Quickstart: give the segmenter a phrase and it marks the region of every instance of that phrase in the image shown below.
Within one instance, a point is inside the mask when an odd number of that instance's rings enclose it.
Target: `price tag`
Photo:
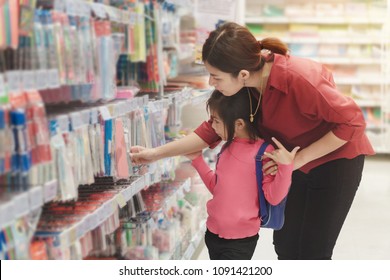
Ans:
[[[83,222],[85,232],[87,232],[91,230],[92,230],[92,216],[90,215],[86,216],[84,219],[84,224]]]
[[[61,0],[55,0],[54,3],[54,5],[53,6],[56,11],[64,12],[65,10],[65,3],[66,5],[65,1]]]
[[[107,107],[105,106],[101,106],[100,108],[99,106],[99,111],[101,116],[104,121],[106,121],[112,119],[111,115]]]
[[[114,200],[116,199],[112,199],[111,204],[112,209],[111,210],[110,216],[118,209],[118,205],[116,201]]]
[[[151,113],[155,113],[157,110],[155,102],[151,102],[148,104],[149,112]]]
[[[52,180],[44,185],[43,192],[44,202],[46,203],[55,199],[57,195],[58,185],[58,184],[57,180]]]
[[[118,9],[110,6],[105,6],[105,9],[107,13],[108,14],[111,21],[120,22],[121,20],[121,10]]]
[[[123,116],[128,113],[128,109],[127,104],[126,102],[121,102],[119,107],[120,109],[120,116]]]
[[[107,17],[106,11],[103,4],[97,3],[91,3],[91,8],[93,12],[94,12],[97,17],[104,19]]]
[[[144,175],[144,179],[145,179],[144,185],[145,187],[149,187],[151,184],[151,174],[148,173]]]
[[[127,102],[129,102],[130,112],[135,110],[137,107],[136,103],[134,99],[132,99]]]
[[[29,191],[29,193],[30,209],[33,210],[35,210],[39,208],[43,205],[43,190],[42,186],[37,186],[33,188]]]
[[[0,224],[1,228],[3,228],[7,226],[13,222],[15,218],[14,211],[14,202],[12,199],[11,201],[3,202],[0,205]]]
[[[129,187],[125,189],[121,192],[126,202],[130,200],[132,196],[132,192],[131,187]]]
[[[59,237],[61,246],[64,247],[68,247],[70,245],[69,242],[69,230],[66,230],[61,233],[60,233]]]
[[[69,245],[73,244],[78,240],[76,227],[73,226],[73,227],[69,229],[68,233]]]
[[[76,130],[82,127],[83,125],[81,116],[80,112],[73,112],[69,114],[70,119],[71,123],[72,130]]]
[[[96,213],[96,212],[93,213],[88,216],[90,216],[90,220],[91,230],[95,229],[98,225],[99,227],[99,222],[98,217]]]
[[[49,88],[56,88],[60,87],[60,82],[58,69],[51,69],[48,71],[49,77],[48,75],[49,84]]]
[[[86,109],[80,112],[82,121],[82,126],[85,127],[83,126],[88,126],[90,123],[91,115],[91,111],[90,109]]]
[[[137,12],[136,17],[136,21],[138,24],[142,24],[144,21],[144,15],[142,14],[138,14]]]
[[[79,239],[85,234],[85,229],[84,220],[81,220],[80,222],[75,225],[76,230],[76,234],[78,240]]]
[[[126,205],[126,201],[124,197],[120,192],[118,195],[117,193],[116,199],[115,197],[117,204],[118,202],[119,207],[122,208]]]
[[[136,23],[137,18],[137,14],[133,12],[130,12],[129,23],[130,26],[134,26]]]
[[[17,195],[13,198],[14,202],[14,210],[15,218],[18,218],[28,214],[30,210],[29,207],[29,197],[28,192],[25,192]]]
[[[96,210],[95,215],[97,216],[98,224],[104,223],[103,222],[106,218],[104,211],[105,210],[103,206],[100,207]]]
[[[9,71],[7,72],[6,73],[6,78],[8,86],[9,92],[13,93],[16,92],[20,92],[21,90],[21,72],[19,71]]]
[[[89,3],[84,2],[80,2],[81,6],[80,5],[81,13],[80,11],[81,16],[89,19],[91,16],[91,5],[90,7]]]
[[[69,116],[67,115],[60,115],[56,117],[57,119],[58,128],[59,128],[61,132],[69,132],[69,121],[70,123]]]
[[[69,15],[74,16],[78,16],[79,14],[79,9],[78,7],[80,3],[77,3],[78,1],[77,2],[73,0],[66,0],[66,13]]]
[[[95,108],[91,108],[90,111],[90,124],[97,124],[98,122],[98,110]]]
[[[5,97],[6,95],[6,86],[4,81],[4,77],[3,74],[0,74],[0,98]]]
[[[135,183],[134,186],[134,190],[133,194],[135,194],[142,190],[146,185],[145,182],[145,177],[144,176],[140,177]]]
[[[28,90],[32,90],[36,89],[35,76],[35,72],[33,71],[22,71],[22,79],[23,89]]]
[[[121,21],[123,24],[129,24],[130,20],[130,12],[126,10],[122,10],[122,14]]]
[[[114,199],[112,199],[106,203],[105,206],[105,207],[107,218],[110,217],[113,213],[114,215],[115,210],[117,209],[117,205]]]
[[[48,82],[48,78],[47,78],[49,74],[47,70],[39,70],[35,72],[36,76],[36,87],[38,90],[47,89],[49,86]]]

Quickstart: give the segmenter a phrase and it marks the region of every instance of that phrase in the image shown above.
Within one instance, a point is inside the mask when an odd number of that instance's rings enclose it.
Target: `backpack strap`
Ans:
[[[267,142],[263,142],[259,149],[255,159],[256,161],[256,174],[258,190],[259,202],[259,218],[263,215],[268,215],[264,193],[262,187],[263,175],[262,164],[262,160],[264,153],[266,149],[269,144]],[[262,214],[260,213],[263,212]]]

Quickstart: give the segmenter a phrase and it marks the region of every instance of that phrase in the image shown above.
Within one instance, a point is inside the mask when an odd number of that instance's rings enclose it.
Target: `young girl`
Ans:
[[[213,197],[207,204],[208,218],[206,223],[207,229],[205,236],[205,242],[209,252],[210,259],[251,259],[257,244],[260,221],[258,214],[259,208],[256,175],[255,157],[261,145],[264,141],[260,138],[255,119],[258,115],[253,113],[256,109],[251,96],[245,87],[236,94],[228,97],[217,91],[213,92],[207,103],[207,107],[212,120],[212,127],[222,140],[226,141],[219,154],[215,172],[213,172],[205,162],[200,151],[186,156],[192,160],[192,164],[197,170]],[[278,204],[287,194],[290,186],[293,167],[293,160],[299,147],[294,148],[292,152],[288,152],[277,140],[273,139],[278,148],[276,151],[270,144],[266,150],[266,160],[272,159],[279,165],[275,175],[264,175],[263,186],[265,196],[271,204]]]

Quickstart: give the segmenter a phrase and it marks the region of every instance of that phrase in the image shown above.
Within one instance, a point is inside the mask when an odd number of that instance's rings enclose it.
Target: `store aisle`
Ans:
[[[390,260],[390,156],[375,156],[367,159],[365,165],[362,181],[351,209],[340,235],[334,251],[333,260]],[[259,241],[254,255],[253,260],[275,260],[276,258],[272,243],[272,231],[267,229],[263,229],[260,234]],[[207,249],[204,247],[197,258],[203,260],[208,259]]]

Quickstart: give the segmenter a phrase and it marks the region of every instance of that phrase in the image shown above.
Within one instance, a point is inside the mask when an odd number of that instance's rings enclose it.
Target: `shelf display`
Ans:
[[[0,1],[0,259],[124,259],[141,258],[140,250],[145,252],[142,258],[155,259],[174,259],[189,258],[200,241],[198,231],[203,229],[200,220],[191,220],[191,217],[202,218],[199,207],[187,200],[187,196],[202,203],[199,192],[192,191],[190,176],[175,180],[175,171],[180,169],[179,158],[167,159],[145,166],[132,166],[129,150],[132,145],[154,147],[162,145],[180,135],[180,120],[182,104],[187,104],[200,97],[193,88],[181,87],[164,91],[165,79],[176,75],[179,36],[178,21],[175,5],[164,1],[112,1],[52,0]],[[150,200],[152,191],[163,200],[160,208],[151,208],[156,202]],[[138,63],[138,69],[121,65],[123,57]],[[165,27],[164,42],[159,27],[163,19]],[[176,190],[164,193],[165,189]]]

